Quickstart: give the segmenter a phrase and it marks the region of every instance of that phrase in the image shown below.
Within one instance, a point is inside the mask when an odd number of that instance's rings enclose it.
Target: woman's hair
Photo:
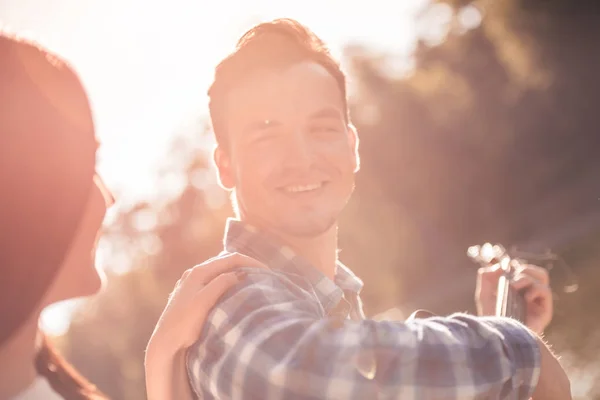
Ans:
[[[71,400],[103,400],[108,399],[95,386],[90,383],[75,370],[56,350],[48,338],[44,336],[41,347],[36,356],[35,365],[37,371],[39,375],[45,377],[55,392],[61,395],[64,399]]]
[[[51,285],[68,251],[90,195],[94,177],[97,146],[91,112],[86,94],[77,76],[65,62],[35,45],[0,33],[0,309],[0,347],[18,331],[43,305],[41,301]],[[51,385],[68,399],[91,399],[95,389],[81,378],[58,356],[46,340],[37,359],[38,372],[48,378]]]

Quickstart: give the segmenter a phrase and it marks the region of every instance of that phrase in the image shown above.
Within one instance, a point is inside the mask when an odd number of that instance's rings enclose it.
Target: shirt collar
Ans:
[[[300,275],[309,280],[323,306],[327,311],[337,305],[346,293],[358,296],[363,286],[363,282],[347,267],[338,261],[336,267],[334,282],[330,279],[301,256],[297,255],[293,250],[273,237],[248,224],[238,220],[230,218],[227,222],[224,240],[224,247],[227,252],[237,252],[251,257],[265,264],[272,269]]]

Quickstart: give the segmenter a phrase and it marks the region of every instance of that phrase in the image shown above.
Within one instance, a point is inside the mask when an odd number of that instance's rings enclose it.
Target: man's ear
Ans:
[[[359,143],[358,133],[356,127],[352,123],[348,123],[348,138],[350,147],[353,153],[353,157],[354,171],[356,174],[360,169]]]
[[[222,149],[218,144],[213,151],[213,159],[217,168],[218,175],[218,179],[220,186],[227,190],[232,190],[235,186],[231,164],[230,156],[226,150]]]

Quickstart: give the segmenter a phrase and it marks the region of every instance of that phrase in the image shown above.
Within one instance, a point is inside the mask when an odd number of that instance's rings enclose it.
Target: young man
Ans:
[[[559,399],[570,398],[568,379],[554,357],[536,334],[514,320],[490,317],[475,317],[462,314],[403,322],[376,322],[364,318],[359,297],[362,282],[337,260],[337,219],[354,190],[354,174],[359,170],[358,136],[349,119],[344,76],[321,40],[294,20],[279,20],[255,26],[241,38],[235,51],[218,65],[210,92],[210,112],[218,144],[214,154],[221,184],[234,193],[239,220],[229,220],[224,242],[226,253],[239,252],[265,263],[271,270],[247,269],[248,277],[225,294],[209,316],[199,341],[189,350],[187,366],[191,385],[202,399],[357,399],[380,398],[423,399],[528,398]],[[532,312],[528,320],[543,329],[549,320],[548,294],[544,294],[545,306]],[[539,300],[544,284],[528,278],[529,291]],[[482,278],[482,299],[492,293]]]

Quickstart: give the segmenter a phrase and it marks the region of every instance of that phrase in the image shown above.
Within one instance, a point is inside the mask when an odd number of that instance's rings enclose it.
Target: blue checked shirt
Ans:
[[[269,266],[270,270],[247,269],[248,277],[224,295],[208,317],[201,337],[188,352],[187,366],[191,386],[201,399],[369,399],[528,399],[535,388],[540,370],[540,357],[537,343],[532,333],[517,321],[501,318],[477,318],[464,314],[399,322],[369,320],[364,318],[359,294],[363,282],[339,262],[333,282],[291,250],[240,221],[229,220],[225,238],[225,252],[239,252],[261,261]]]

